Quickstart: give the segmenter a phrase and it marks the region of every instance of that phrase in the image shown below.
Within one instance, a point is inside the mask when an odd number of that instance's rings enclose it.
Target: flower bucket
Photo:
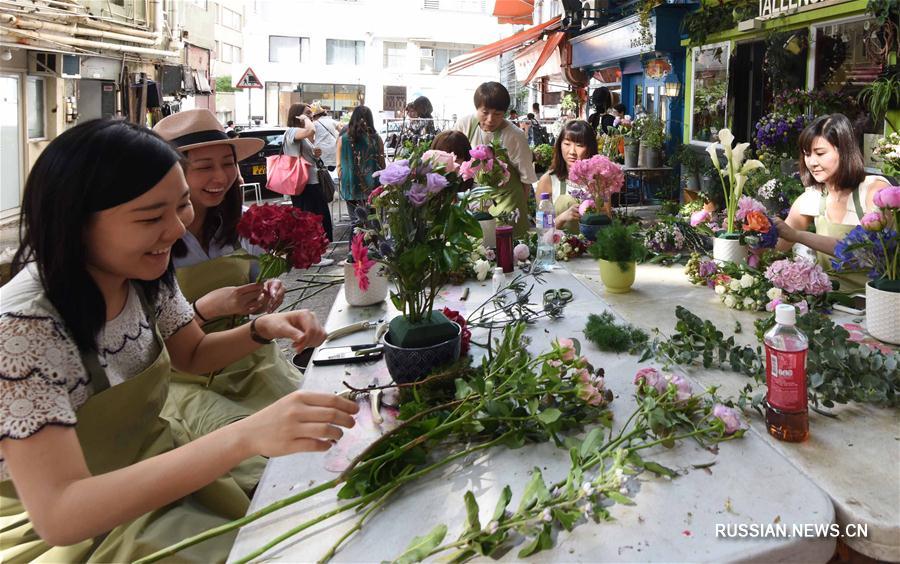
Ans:
[[[631,291],[631,287],[634,283],[636,271],[636,262],[628,262],[625,272],[621,269],[618,262],[614,262],[598,259],[599,264],[600,276],[607,292],[617,294],[627,293]]]
[[[628,168],[637,168],[639,164],[639,144],[636,142],[628,143],[626,142],[624,149],[624,166]]]
[[[414,382],[422,379],[429,375],[435,368],[453,363],[459,358],[461,345],[461,330],[459,325],[455,323],[456,333],[454,337],[433,345],[419,348],[409,348],[397,346],[391,343],[391,331],[387,332],[382,339],[384,347],[384,356],[388,371],[395,383],[401,384]]]
[[[713,259],[719,264],[723,264],[729,262],[741,265],[746,264],[748,253],[747,246],[741,242],[739,238],[733,238],[715,237],[713,240]]]
[[[479,220],[483,235],[483,246],[486,248],[496,248],[496,231],[497,221],[495,217],[487,220]]]
[[[379,264],[373,266],[368,273],[369,285],[368,289],[364,291],[360,289],[354,271],[354,266],[351,262],[344,265],[344,288],[345,298],[349,305],[357,307],[374,305],[385,300],[388,293],[389,282],[384,265]]]
[[[685,182],[684,189],[694,193],[692,199],[696,199],[696,195],[700,190],[700,184],[698,176],[695,174],[684,174],[683,177]]]
[[[700,184],[700,192],[706,194],[708,197],[712,195],[715,185],[715,181],[719,180],[712,176],[706,175],[702,175],[699,182]]]
[[[640,150],[644,153],[644,158],[641,165],[648,168],[658,168],[660,165],[660,150],[657,148],[642,145]]]
[[[866,327],[868,332],[878,340],[891,344],[900,345],[900,292],[881,290],[873,287],[870,281],[866,287]]]

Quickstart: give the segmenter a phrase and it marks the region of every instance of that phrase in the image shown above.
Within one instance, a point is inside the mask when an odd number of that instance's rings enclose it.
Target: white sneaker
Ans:
[[[330,258],[322,258],[319,262],[311,266],[316,267],[326,267],[330,266],[334,264],[334,260]]]

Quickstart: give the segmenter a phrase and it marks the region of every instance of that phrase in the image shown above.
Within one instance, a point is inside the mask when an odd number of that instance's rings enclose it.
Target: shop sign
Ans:
[[[650,21],[650,33],[654,38],[651,45],[644,45],[640,39],[640,24],[636,15],[571,40],[572,50],[572,66],[577,68],[596,65],[641,54],[653,50],[655,44],[656,30],[656,18],[652,17]]]
[[[810,9],[839,3],[846,0],[835,1],[823,0],[759,0],[759,9],[758,13],[761,18],[776,16]]]

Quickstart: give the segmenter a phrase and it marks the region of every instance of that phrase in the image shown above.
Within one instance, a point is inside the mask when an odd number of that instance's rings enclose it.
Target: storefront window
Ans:
[[[41,139],[46,137],[45,128],[44,78],[29,76],[27,80],[27,99],[28,117],[27,130],[29,139]]]
[[[303,83],[267,82],[266,86],[267,122],[272,124],[285,125],[288,110],[293,103],[318,104],[330,107],[332,111],[349,111],[357,106],[365,103],[365,86],[359,85],[351,85],[316,83]]]
[[[728,79],[727,65],[729,54],[728,44],[721,44],[693,50],[692,104],[691,127],[691,140],[703,142],[715,142],[718,131],[725,126],[726,114],[726,99]]]

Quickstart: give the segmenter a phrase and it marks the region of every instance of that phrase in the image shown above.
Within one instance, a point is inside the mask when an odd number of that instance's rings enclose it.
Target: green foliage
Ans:
[[[635,262],[643,258],[645,254],[642,238],[639,234],[637,225],[627,226],[618,221],[614,221],[611,225],[598,231],[596,241],[588,250],[594,258],[618,263],[624,271],[627,267],[627,263]]]
[[[865,87],[860,93],[858,99],[860,104],[868,107],[873,120],[877,123],[886,118],[888,110],[900,108],[900,65],[893,65],[885,70],[878,79]],[[898,129],[897,125],[890,122],[893,129]]]
[[[727,2],[721,1],[714,3],[701,2],[698,10],[688,14],[682,19],[682,32],[687,34],[689,38],[689,46],[696,47],[708,43],[707,39],[710,35],[731,29],[739,22],[747,19],[753,15],[754,11],[758,9],[758,2],[754,0],[736,0]]]
[[[635,129],[638,133],[642,143],[647,146],[656,149],[660,149],[665,143],[667,136],[665,130],[665,123],[653,114],[648,114],[635,122]]]
[[[701,157],[701,154],[697,151],[693,150],[689,144],[679,144],[675,150],[669,160],[670,166],[676,166],[680,164],[682,168],[682,173],[699,174],[703,164],[707,159]]]
[[[810,344],[807,359],[808,398],[814,407],[821,405],[827,408],[853,401],[893,407],[900,405],[900,352],[888,355],[872,349],[866,345],[849,340],[849,333],[821,313],[811,312],[798,318],[797,327],[809,337]],[[734,335],[727,337],[711,322],[701,318],[681,306],[676,307],[677,322],[675,332],[670,339],[656,338],[645,349],[642,360],[653,357],[660,361],[684,366],[693,365],[728,370],[749,376],[761,384],[765,383],[764,357],[761,346],[751,347],[736,344]],[[757,337],[761,343],[763,334],[774,322],[774,315],[757,322]]]
[[[238,91],[232,85],[232,81],[231,76],[222,76],[215,78],[215,91],[225,93]]]
[[[618,324],[610,312],[606,311],[599,315],[590,313],[584,332],[586,338],[597,346],[600,350],[616,352],[635,352],[647,342],[649,338],[645,332],[629,324]]]
[[[548,144],[540,144],[535,147],[533,151],[536,160],[536,164],[546,169],[550,166],[552,160],[553,150],[553,146]]]

